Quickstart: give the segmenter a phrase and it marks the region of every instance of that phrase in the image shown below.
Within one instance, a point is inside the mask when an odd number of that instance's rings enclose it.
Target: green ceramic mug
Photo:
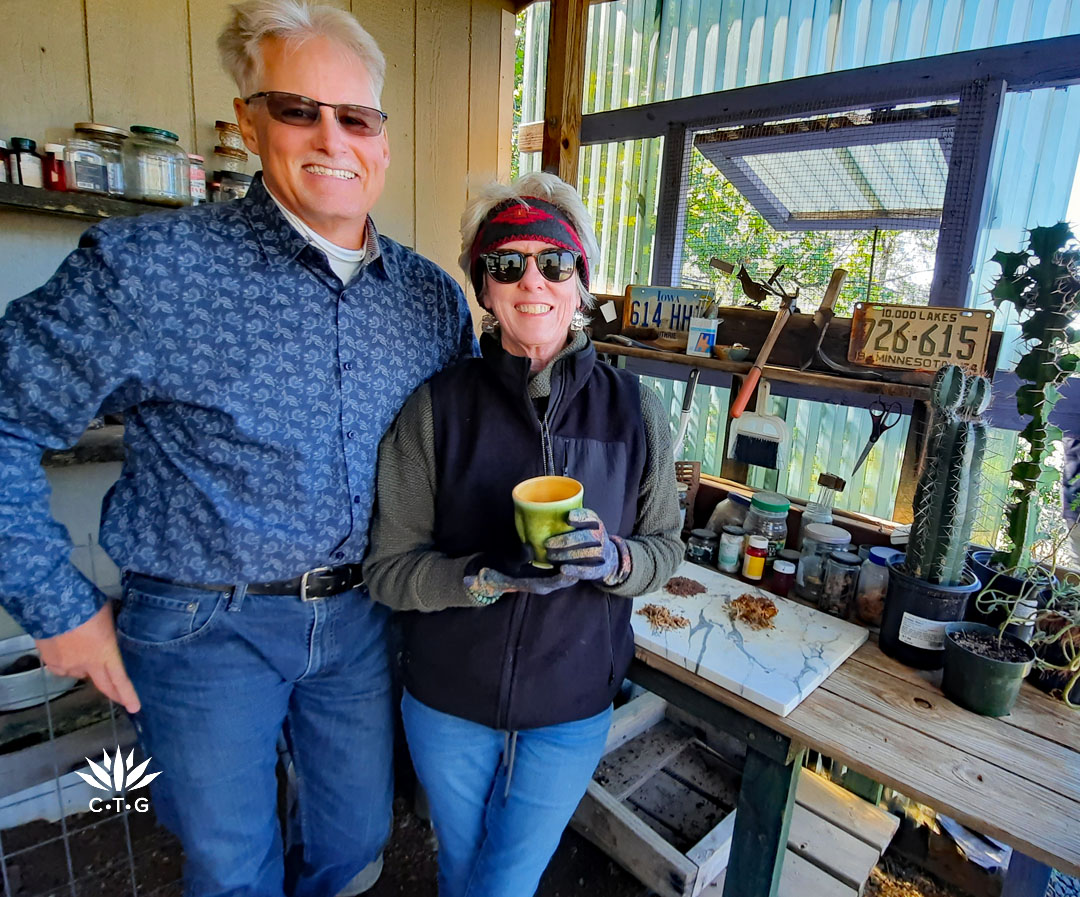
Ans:
[[[540,476],[523,481],[513,488],[512,494],[515,510],[515,523],[517,532],[523,543],[530,545],[534,553],[533,566],[549,569],[553,566],[546,559],[545,541],[550,537],[574,529],[567,522],[568,511],[583,507],[583,486],[578,480],[562,476]]]

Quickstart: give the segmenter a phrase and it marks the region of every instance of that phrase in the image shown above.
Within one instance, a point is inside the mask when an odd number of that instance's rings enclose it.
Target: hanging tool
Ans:
[[[821,304],[814,315],[813,322],[817,334],[815,340],[813,348],[805,357],[799,368],[804,371],[808,368],[820,351],[827,328],[835,315],[833,309],[842,285],[848,273],[844,268],[835,268],[833,272],[824,294]]]
[[[895,401],[887,405],[879,398],[868,407],[872,420],[872,427],[870,436],[855,464],[852,471],[852,477],[864,462],[874,446],[885,432],[897,424],[901,418],[902,408],[900,403]]]
[[[699,368],[695,367],[690,370],[687,379],[679,421],[679,426],[674,446],[674,453],[677,459],[682,453],[682,446],[688,427],[690,413],[694,395],[700,373]]]
[[[731,424],[728,449],[729,456],[742,463],[779,470],[785,461],[789,439],[788,427],[782,418],[768,414],[769,384],[767,380],[761,379],[758,386],[756,411],[743,414]]]
[[[745,410],[750,397],[753,393],[761,376],[763,368],[784,326],[793,313],[798,312],[794,305],[797,294],[790,296],[785,296],[782,300],[781,305],[770,330],[750,370],[745,377],[741,388],[731,408],[730,414],[732,418],[739,418]]]

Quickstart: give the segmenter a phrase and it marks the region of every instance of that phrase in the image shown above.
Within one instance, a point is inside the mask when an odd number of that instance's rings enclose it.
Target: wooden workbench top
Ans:
[[[1000,719],[978,716],[952,704],[926,675],[887,658],[874,642],[867,642],[787,717],[780,717],[640,647],[636,655],[641,661],[787,736],[840,761],[854,769],[1068,874],[1080,875],[1080,714],[1025,684],[1013,714]]]

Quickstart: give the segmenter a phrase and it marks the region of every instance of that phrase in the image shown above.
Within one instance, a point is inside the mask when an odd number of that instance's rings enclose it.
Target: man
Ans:
[[[373,497],[374,466],[379,439],[412,389],[475,345],[467,306],[458,285],[432,263],[377,234],[368,214],[382,191],[390,153],[379,100],[386,63],[375,43],[350,15],[297,0],[255,0],[238,6],[219,40],[223,60],[239,86],[236,112],[245,141],[264,167],[244,201],[105,223],[92,229],[46,285],[12,304],[0,325],[0,590],[8,610],[36,640],[46,666],[60,674],[85,676],[131,712],[144,750],[162,773],[153,784],[153,809],[184,842],[188,894],[328,895],[357,892],[356,876],[379,856],[390,826],[392,727],[383,609],[371,602],[360,576]],[[126,466],[104,505],[101,543],[125,572],[123,605],[115,622],[107,600],[70,565],[68,535],[49,515],[40,451],[73,444],[98,409],[125,411]],[[275,804],[276,742],[283,731],[295,765],[303,841],[283,861]]]

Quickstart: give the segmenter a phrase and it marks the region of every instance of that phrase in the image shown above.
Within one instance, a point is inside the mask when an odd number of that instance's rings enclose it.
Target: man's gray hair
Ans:
[[[471,282],[472,275],[471,252],[481,224],[494,207],[506,201],[516,199],[526,206],[528,197],[543,199],[559,208],[567,217],[577,232],[586,255],[591,281],[597,279],[594,264],[599,254],[592,218],[582,202],[577,190],[555,175],[544,172],[534,172],[522,176],[509,185],[493,182],[481,188],[467,206],[461,217],[462,252],[459,258],[459,264]],[[579,275],[574,272],[583,308],[595,308],[596,301],[581,282]]]
[[[231,18],[220,34],[217,42],[222,65],[235,81],[242,96],[246,97],[256,90],[262,64],[260,42],[266,38],[275,37],[297,45],[311,38],[324,37],[334,40],[357,57],[369,74],[376,105],[380,105],[386,67],[385,58],[376,42],[351,14],[331,6],[310,4],[301,0],[249,0],[231,6]]]

